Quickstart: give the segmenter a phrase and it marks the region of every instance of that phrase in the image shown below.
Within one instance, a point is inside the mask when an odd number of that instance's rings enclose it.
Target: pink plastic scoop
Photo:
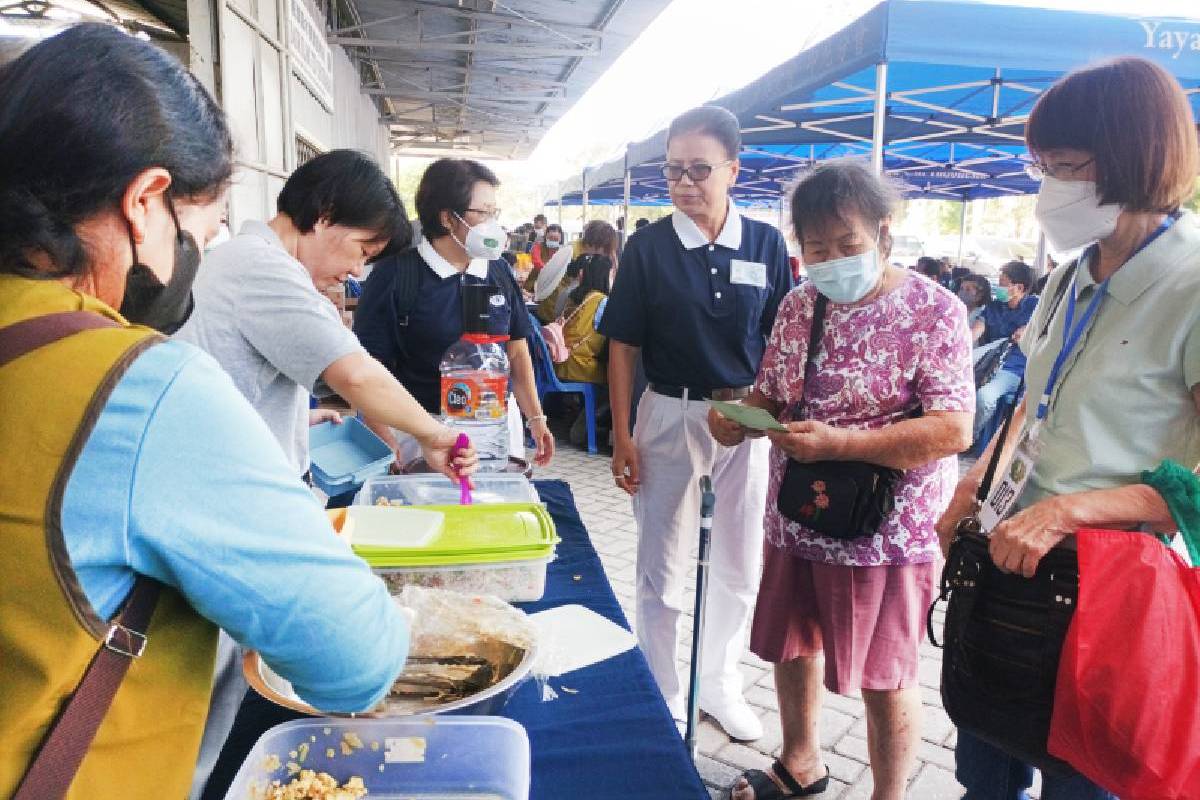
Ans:
[[[470,482],[468,477],[464,475],[460,477],[460,505],[471,505],[473,501],[471,491]],[[451,456],[452,460],[461,451],[470,447],[470,440],[466,433],[460,433],[457,438]]]

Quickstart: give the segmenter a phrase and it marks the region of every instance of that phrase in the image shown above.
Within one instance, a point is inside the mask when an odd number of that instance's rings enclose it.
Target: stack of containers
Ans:
[[[544,593],[547,565],[553,560],[558,539],[554,524],[529,481],[520,475],[498,473],[474,476],[473,505],[458,505],[459,487],[441,475],[384,476],[368,480],[355,501],[358,506],[405,506],[438,512],[445,516],[441,531],[424,546],[383,551],[365,548],[357,551],[395,594],[407,585],[441,588],[471,594],[489,594],[510,602],[540,601]]]

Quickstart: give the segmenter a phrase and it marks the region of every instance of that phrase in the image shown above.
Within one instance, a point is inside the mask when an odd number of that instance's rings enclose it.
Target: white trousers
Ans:
[[[725,448],[713,440],[707,426],[708,403],[668,397],[647,390],[639,404],[634,441],[639,456],[641,485],[632,502],[639,533],[636,573],[637,636],[665,700],[675,709],[681,708],[687,693],[686,678],[676,660],[683,611],[694,603],[694,596],[684,597],[688,576],[695,573],[696,563],[690,552],[698,539],[700,507],[699,477],[712,476],[716,498],[706,604],[706,619],[701,642],[701,696],[718,704],[741,696],[741,676],[738,668],[761,573],[769,446],[767,439],[750,440],[734,448]]]

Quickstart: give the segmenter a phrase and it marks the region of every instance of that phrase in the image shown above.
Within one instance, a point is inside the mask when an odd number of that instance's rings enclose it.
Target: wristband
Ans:
[[[534,423],[539,422],[548,422],[548,417],[544,414],[529,418],[526,423],[526,427],[531,427]]]

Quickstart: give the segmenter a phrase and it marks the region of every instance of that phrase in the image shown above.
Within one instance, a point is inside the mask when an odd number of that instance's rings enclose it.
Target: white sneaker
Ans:
[[[744,698],[739,695],[720,702],[711,702],[702,697],[700,704],[701,709],[715,720],[733,740],[750,741],[759,739],[765,734],[761,721]]]

